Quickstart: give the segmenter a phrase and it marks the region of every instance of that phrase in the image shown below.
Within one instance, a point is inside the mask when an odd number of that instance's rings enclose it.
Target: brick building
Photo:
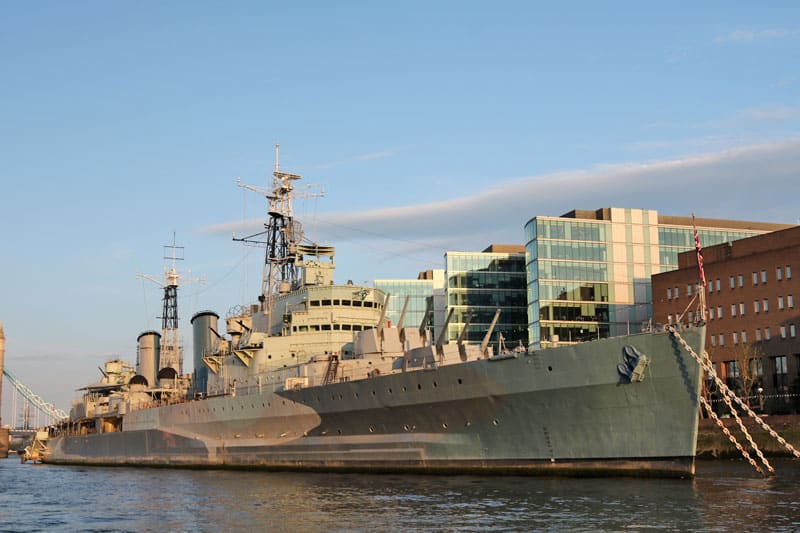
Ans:
[[[786,229],[704,248],[703,254],[707,284],[707,336],[706,347],[718,374],[740,393],[758,396],[758,389],[763,388],[763,408],[769,413],[796,412],[800,410],[800,337],[797,330],[800,325],[800,307],[795,298],[800,298],[800,225]],[[698,270],[695,251],[679,254],[678,269],[652,276],[654,321],[661,323],[690,323],[698,320],[697,293]]]

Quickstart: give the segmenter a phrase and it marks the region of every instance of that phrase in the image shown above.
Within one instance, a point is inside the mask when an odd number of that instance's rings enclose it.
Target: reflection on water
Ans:
[[[72,467],[21,464],[14,458],[0,461],[0,531],[249,531],[256,530],[311,531],[385,531],[408,530],[466,531],[592,530],[737,531],[763,529],[792,531],[800,529],[800,461],[774,460],[777,476],[765,480],[741,462],[700,462],[695,480],[604,478],[579,479],[565,478],[276,473],[264,472]]]

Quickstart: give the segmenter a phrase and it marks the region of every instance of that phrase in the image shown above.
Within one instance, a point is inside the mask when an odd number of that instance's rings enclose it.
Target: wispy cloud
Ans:
[[[733,31],[726,35],[717,36],[715,39],[715,44],[742,43],[749,43],[773,40],[782,39],[797,35],[800,31],[791,29],[781,28],[771,28],[762,30],[738,29]]]
[[[785,106],[779,105],[768,106],[748,109],[742,112],[742,115],[745,119],[759,121],[782,121],[800,118],[800,107]]]
[[[475,195],[407,206],[321,214],[317,216],[318,240],[331,242],[395,240],[404,242],[403,248],[437,257],[446,249],[478,249],[492,241],[523,242],[523,224],[536,215],[557,216],[575,208],[592,209],[613,206],[655,209],[662,213],[678,215],[694,212],[710,218],[727,218],[790,222],[797,217],[796,196],[800,189],[796,180],[800,172],[800,139],[789,139],[781,142],[727,149],[676,159],[595,166],[591,168],[513,179],[491,179],[496,184]],[[229,234],[232,229],[241,228],[241,221],[203,228],[205,232]],[[256,228],[263,221],[251,221]]]
[[[383,151],[358,155],[344,159],[319,165],[312,168],[315,170],[320,170],[329,169],[341,166],[387,158],[395,155],[399,150],[387,150]]]

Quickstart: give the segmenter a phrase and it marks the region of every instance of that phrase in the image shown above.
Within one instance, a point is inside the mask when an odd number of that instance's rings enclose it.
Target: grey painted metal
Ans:
[[[214,311],[202,311],[195,314],[190,320],[193,330],[193,356],[194,388],[195,392],[205,392],[208,379],[208,368],[203,362],[203,357],[209,354],[217,341],[217,337],[215,333],[217,330],[219,317]]]
[[[701,367],[666,334],[653,333],[601,340],[521,354],[503,354],[490,358],[327,385],[288,390],[240,391],[236,394],[130,412],[125,416],[124,431],[86,435],[60,435],[51,439],[48,462],[60,463],[283,468],[299,469],[512,472],[520,473],[690,475],[694,472],[701,378]],[[617,370],[629,345],[651,358],[642,382],[631,382]],[[694,349],[703,347],[705,330],[701,328],[682,334]]]
[[[137,364],[136,373],[145,377],[150,387],[156,387],[156,376],[160,361],[160,342],[161,334],[155,331],[147,331],[140,334],[137,340]]]

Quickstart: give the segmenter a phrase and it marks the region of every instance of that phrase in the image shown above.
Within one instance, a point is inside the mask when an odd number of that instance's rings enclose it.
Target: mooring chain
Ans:
[[[800,458],[800,453],[774,430],[759,416],[740,398],[718,377],[707,353],[704,349],[702,359],[697,354],[674,328],[670,326],[669,330],[677,340],[681,343],[684,348],[713,378],[720,390],[723,394],[723,398],[729,397],[742,407],[745,412],[750,416],[779,443],[796,457]]]
[[[737,411],[734,407],[729,396],[725,396],[724,400],[729,409],[731,414],[736,421],[739,428],[745,436],[754,452],[756,453],[762,463],[772,475],[775,473],[773,468],[763,454],[746,428]],[[763,473],[759,468],[759,472]]]
[[[759,426],[767,432],[779,443],[786,449],[792,453],[795,457],[800,458],[800,452],[796,449],[774,430],[756,413],[722,382],[722,386],[727,390],[727,394],[734,398],[743,408],[747,414],[753,418]],[[705,350],[702,355],[708,362],[715,380],[719,380],[715,373],[708,354]]]
[[[711,406],[705,398],[701,395],[699,396],[701,403],[723,432],[728,438],[748,461],[752,465],[755,470],[764,475],[763,471],[756,462],[743,447],[718,416],[711,408]]]

